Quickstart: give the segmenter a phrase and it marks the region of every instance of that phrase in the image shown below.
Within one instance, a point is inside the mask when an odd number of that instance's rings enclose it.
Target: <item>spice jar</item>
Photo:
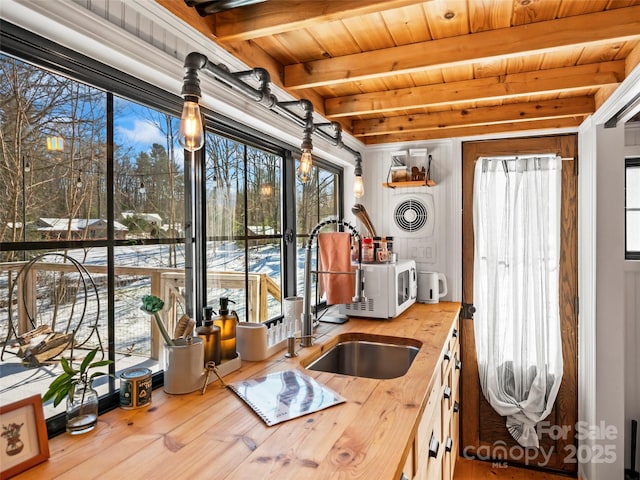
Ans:
[[[376,253],[380,250],[381,246],[381,237],[377,236],[373,236],[373,246],[374,250],[373,251],[374,261],[377,261],[378,254]]]
[[[386,247],[390,256],[393,252],[393,236],[387,236],[385,237]]]
[[[374,250],[373,239],[369,237],[365,237],[362,241],[362,261],[371,263],[374,262]]]

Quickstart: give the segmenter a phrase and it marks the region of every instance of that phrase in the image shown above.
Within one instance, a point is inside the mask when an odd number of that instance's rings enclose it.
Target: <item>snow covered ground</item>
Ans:
[[[159,363],[149,358],[151,350],[150,334],[151,330],[150,317],[139,310],[141,296],[150,293],[151,277],[146,275],[117,275],[115,293],[115,346],[118,371],[133,365],[144,365],[156,372],[160,367]],[[16,349],[9,349],[0,363],[0,394],[3,405],[15,399],[38,393],[43,393],[50,382],[60,371],[59,363],[28,369],[12,352]],[[169,268],[169,247],[165,245],[132,246],[115,248],[115,266],[158,268]],[[210,246],[207,256],[208,271],[242,272],[245,268],[245,252],[232,241]],[[278,243],[250,247],[248,262],[249,272],[266,274],[280,285],[281,257]],[[108,344],[106,295],[107,287],[105,275],[92,274],[100,297],[99,314],[96,301],[88,301],[83,322],[97,323],[99,336],[105,350]],[[0,268],[0,345],[5,342],[9,326],[9,291],[7,273]],[[107,248],[92,248],[64,252],[85,265],[107,266]],[[245,318],[244,292],[218,289],[208,289],[209,303],[217,306],[217,297],[227,296],[238,303],[232,307],[238,312],[241,320]],[[50,321],[52,308],[47,288],[41,286],[38,278],[38,324]],[[88,327],[78,332],[80,340],[86,339],[85,348],[98,347],[98,334]],[[58,305],[58,319],[68,319],[74,302],[69,301]],[[281,312],[280,302],[269,298],[269,317],[277,315]],[[184,253],[182,245],[178,245],[176,254],[178,270],[184,268]],[[304,248],[298,251],[298,269],[302,272],[304,261]],[[51,405],[46,405],[45,410],[47,417],[54,412]],[[61,261],[62,257],[47,257],[46,261]],[[76,302],[76,318],[82,302]],[[15,323],[16,310],[14,297],[13,318]],[[302,292],[302,284],[299,278],[299,291]],[[99,388],[107,389],[106,384]]]

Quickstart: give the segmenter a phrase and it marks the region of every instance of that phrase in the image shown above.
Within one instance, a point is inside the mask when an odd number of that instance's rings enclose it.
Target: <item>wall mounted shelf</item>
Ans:
[[[431,187],[436,185],[435,181],[428,179],[430,180],[406,181],[401,181],[395,182],[383,183],[382,186],[386,188],[399,188],[416,187],[427,186]]]

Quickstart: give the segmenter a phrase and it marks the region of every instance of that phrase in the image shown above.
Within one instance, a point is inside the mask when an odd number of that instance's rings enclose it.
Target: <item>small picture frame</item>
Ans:
[[[34,395],[8,405],[0,406],[0,480],[5,480],[34,466],[48,459],[49,453],[47,430],[43,410],[41,395]]]

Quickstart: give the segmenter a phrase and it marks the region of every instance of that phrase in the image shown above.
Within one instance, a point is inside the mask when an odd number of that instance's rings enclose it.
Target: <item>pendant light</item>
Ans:
[[[354,174],[355,174],[353,190],[354,195],[357,200],[362,197],[364,193],[364,188],[362,176],[362,172],[361,159],[360,155],[356,156]]]
[[[302,152],[299,167],[300,178],[302,183],[306,183],[309,178],[312,166],[312,149],[313,151],[312,135],[315,128],[313,122],[313,105],[307,100],[301,100],[300,103],[305,112],[304,120],[305,120],[301,150]]]
[[[310,100],[302,98],[292,101],[279,101],[271,91],[270,86],[271,81],[269,73],[266,69],[258,67],[247,71],[231,72],[226,65],[211,62],[206,56],[198,52],[192,52],[187,55],[184,64],[185,71],[181,93],[184,101],[178,136],[179,144],[188,151],[193,152],[203,147],[205,138],[202,118],[199,102],[202,96],[200,85],[199,71],[204,69],[217,80],[239,93],[274,112],[304,127],[299,168],[299,174],[303,183],[309,180],[312,165],[312,135],[316,134],[327,141],[357,156],[360,154],[342,142],[340,124],[336,122],[314,124],[313,119],[314,108]],[[321,129],[323,127],[332,127],[333,135]],[[304,112],[302,116],[295,112],[295,108],[300,108]],[[252,85],[249,79],[258,83],[257,87]]]

